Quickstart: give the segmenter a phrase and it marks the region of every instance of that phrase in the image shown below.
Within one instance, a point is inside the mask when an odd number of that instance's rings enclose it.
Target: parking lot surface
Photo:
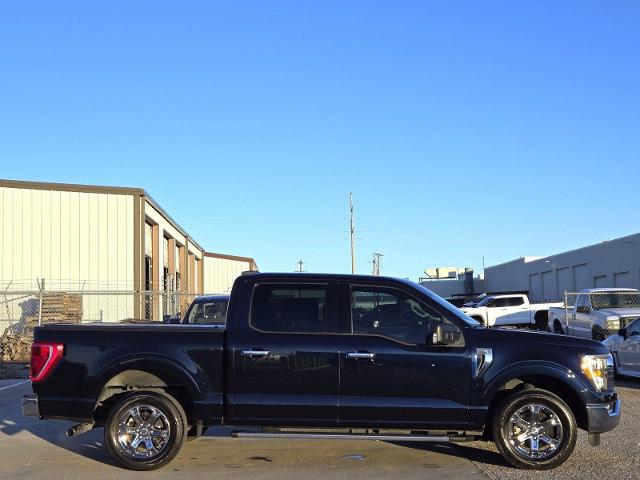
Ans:
[[[616,431],[603,435],[601,447],[590,447],[582,431],[574,454],[566,464],[550,472],[521,471],[507,466],[491,443],[477,442],[453,445],[406,444],[366,441],[307,441],[229,438],[227,431],[219,429],[196,441],[186,444],[176,460],[163,470],[144,473],[128,471],[114,465],[102,445],[102,429],[69,439],[63,434],[70,422],[44,421],[22,417],[20,411],[20,397],[30,391],[30,384],[19,380],[0,380],[0,479],[126,479],[130,478],[169,479],[213,478],[230,479],[241,478],[264,479],[375,479],[379,478],[424,479],[574,479],[589,480],[612,479],[623,480],[640,478],[640,382],[620,382],[619,391],[623,400],[623,414],[620,426]]]

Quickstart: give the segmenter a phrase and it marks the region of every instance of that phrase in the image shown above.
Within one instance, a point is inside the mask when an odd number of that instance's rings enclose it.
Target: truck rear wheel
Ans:
[[[507,398],[498,409],[496,419],[493,426],[493,437],[500,452],[509,463],[518,468],[548,470],[563,464],[571,454],[575,446],[577,435],[576,421],[569,407],[559,397],[548,391],[540,389],[523,390]]]
[[[179,403],[171,397],[157,392],[145,392],[126,394],[110,410],[104,429],[104,440],[109,453],[116,462],[129,469],[142,471],[158,469],[173,460],[181,448],[185,441],[188,426],[185,412]]]
[[[542,311],[536,313],[534,318],[535,324],[537,329],[543,331],[549,331],[548,318],[548,312]]]

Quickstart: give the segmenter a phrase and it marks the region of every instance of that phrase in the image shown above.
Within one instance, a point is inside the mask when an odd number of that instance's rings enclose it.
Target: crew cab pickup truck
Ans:
[[[469,316],[489,327],[498,326],[514,325],[521,326],[534,326],[541,330],[547,330],[548,323],[547,322],[549,308],[553,306],[560,306],[562,303],[551,303],[531,304],[526,294],[509,294],[507,295],[493,295],[485,297],[483,300],[471,307],[463,307],[462,311]]]
[[[36,328],[31,363],[32,394],[23,397],[23,414],[80,422],[66,432],[71,435],[103,426],[105,446],[115,461],[130,469],[149,470],[164,466],[176,456],[188,435],[198,437],[208,425],[235,425],[234,437],[320,438],[436,442],[493,439],[506,459],[519,468],[551,469],[565,461],[574,449],[578,428],[588,430],[591,444],[599,443],[601,433],[617,427],[621,405],[614,389],[612,357],[602,343],[549,333],[487,329],[420,285],[404,280],[381,277],[308,274],[259,274],[241,276],[234,282],[225,325],[48,325]]]
[[[575,336],[601,341],[614,334],[620,329],[627,327],[630,323],[640,316],[640,291],[634,289],[616,288],[593,288],[581,290],[575,298],[575,304],[571,306],[554,307],[549,309],[549,324],[555,333],[564,333]]]
[[[229,300],[229,295],[209,295],[196,297],[190,305],[180,323],[189,324],[225,324]]]

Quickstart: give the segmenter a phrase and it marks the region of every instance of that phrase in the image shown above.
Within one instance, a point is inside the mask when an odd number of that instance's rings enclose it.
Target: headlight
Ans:
[[[619,317],[613,316],[609,317],[607,317],[607,329],[612,330],[618,330],[620,327],[620,321]]]
[[[581,369],[585,376],[590,379],[595,388],[600,391],[606,391],[608,386],[607,378],[608,374],[608,367],[613,365],[613,358],[611,354],[607,354],[603,355],[583,355],[581,361]]]

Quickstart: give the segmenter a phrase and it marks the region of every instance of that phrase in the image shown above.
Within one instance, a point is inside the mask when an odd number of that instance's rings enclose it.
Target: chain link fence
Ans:
[[[33,330],[36,326],[54,323],[158,323],[167,322],[172,318],[182,318],[188,307],[199,294],[180,292],[152,291],[139,292],[111,290],[5,290],[0,292],[0,362],[24,362],[28,361]]]
[[[616,333],[619,329],[628,327],[630,323],[640,317],[640,292],[635,290],[614,289],[587,292],[564,292],[564,306],[555,314],[555,331],[561,325],[564,332],[574,335],[591,338],[602,341],[608,336]]]

